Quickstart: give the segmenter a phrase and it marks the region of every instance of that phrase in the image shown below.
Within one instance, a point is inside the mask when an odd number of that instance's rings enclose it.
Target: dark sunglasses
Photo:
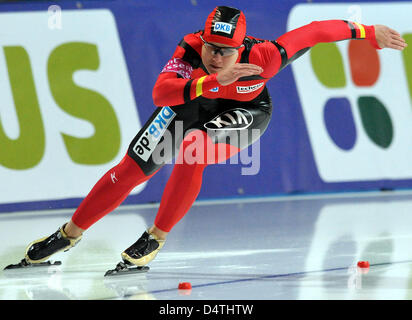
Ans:
[[[211,43],[205,41],[201,35],[200,36],[200,37],[204,44],[206,48],[210,51],[215,55],[219,53],[222,56],[228,56],[232,55],[236,53],[238,49],[239,49],[245,46],[242,44],[241,46],[235,47],[223,47],[217,46]]]

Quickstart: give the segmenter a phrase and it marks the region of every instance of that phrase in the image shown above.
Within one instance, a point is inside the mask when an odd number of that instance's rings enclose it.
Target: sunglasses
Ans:
[[[235,54],[240,48],[244,47],[243,43],[241,46],[237,47],[220,47],[213,44],[205,41],[201,35],[200,36],[200,37],[204,44],[206,48],[210,51],[215,55],[219,53],[222,56],[229,56]]]

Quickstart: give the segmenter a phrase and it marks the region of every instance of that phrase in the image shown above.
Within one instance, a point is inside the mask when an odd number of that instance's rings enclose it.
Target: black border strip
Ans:
[[[356,39],[356,27],[350,22],[346,20],[342,20],[346,23],[347,23],[351,31],[351,35],[352,39]]]
[[[184,101],[185,103],[190,101],[190,91],[193,80],[192,78],[191,80],[190,80],[185,84],[184,91]]]

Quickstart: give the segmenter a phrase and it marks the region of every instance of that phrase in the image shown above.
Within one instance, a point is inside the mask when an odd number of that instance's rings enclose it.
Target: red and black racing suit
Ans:
[[[271,117],[272,105],[266,84],[277,73],[316,44],[323,42],[332,42],[349,39],[367,39],[375,48],[379,49],[375,37],[374,27],[342,20],[314,21],[300,28],[287,32],[275,41],[263,40],[248,36],[244,40],[244,46],[239,50],[238,63],[249,63],[261,66],[264,70],[260,75],[240,78],[232,84],[222,87],[216,79],[217,74],[209,74],[202,63],[201,50],[203,43],[200,37],[202,31],[186,35],[178,45],[173,56],[163,69],[158,78],[153,91],[153,101],[158,107],[130,144],[127,154],[120,163],[102,177],[79,207],[72,218],[74,223],[83,229],[87,228],[121,203],[134,187],[150,178],[167,162],[176,155],[173,151],[178,151],[178,158],[165,189],[155,223],[157,227],[164,231],[169,231],[187,212],[195,200],[200,190],[203,170],[208,164],[220,162],[235,154],[255,141],[266,129]],[[207,154],[211,150],[204,146],[204,156],[200,161],[188,162],[184,155],[187,148],[198,140],[199,136],[203,138],[202,145],[215,147],[223,145],[226,151],[222,157],[217,151],[210,160]],[[231,136],[254,130],[258,135],[248,134],[246,138],[231,139]],[[165,138],[171,138],[173,147],[169,149],[171,142]]]

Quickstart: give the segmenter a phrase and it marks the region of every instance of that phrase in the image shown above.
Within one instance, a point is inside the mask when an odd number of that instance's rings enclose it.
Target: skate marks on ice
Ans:
[[[4,268],[21,260],[23,256],[27,245],[33,240],[52,233],[55,228],[71,218],[71,210],[66,213],[53,215],[42,214],[37,218],[32,212],[27,219],[23,219],[18,213],[12,214],[0,214],[0,224],[5,233],[0,233],[1,240],[4,244],[0,249],[0,299],[13,299],[23,300],[30,299],[106,299],[118,296],[112,289],[105,286],[103,278],[106,271],[113,268],[120,259],[120,253],[137,237],[139,232],[147,227],[144,217],[133,212],[123,213],[113,212],[112,216],[108,216],[105,223],[98,223],[84,235],[84,239],[74,248],[67,252],[60,252],[52,257],[52,261],[59,260],[62,265],[28,267],[20,269],[14,269],[3,271]]]
[[[34,274],[16,277],[7,277],[0,271],[0,299],[231,299],[412,299],[412,291],[409,287],[412,280],[412,253],[409,249],[412,238],[409,228],[412,223],[412,194],[387,193],[367,194],[322,197],[297,197],[255,199],[249,202],[234,203],[233,201],[196,204],[169,236],[165,245],[146,273],[104,277],[106,271],[113,268],[119,261],[120,253],[133,242],[152,221],[156,209],[124,208],[109,215],[95,225],[85,236],[84,241],[70,251],[56,256],[56,260],[62,260],[62,266],[52,266],[41,272],[33,269]],[[4,221],[0,213],[0,225],[7,232],[0,235],[5,244],[0,250],[0,268],[19,261],[27,243],[36,238],[53,232],[66,218],[50,216],[30,216],[30,221],[22,219],[13,219],[11,213]],[[355,267],[358,260],[368,260],[371,264],[368,273],[359,273]],[[186,291],[178,290],[179,282],[190,282],[193,289]],[[18,238],[14,230],[19,230]]]

